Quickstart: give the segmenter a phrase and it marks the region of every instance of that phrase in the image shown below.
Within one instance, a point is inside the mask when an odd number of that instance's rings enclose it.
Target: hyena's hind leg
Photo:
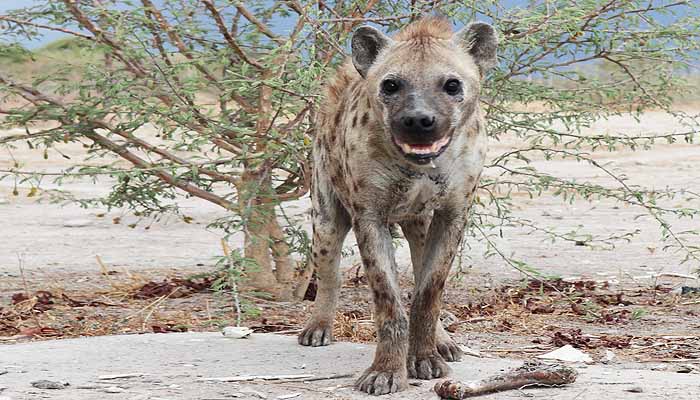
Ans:
[[[404,235],[409,244],[413,268],[415,287],[419,287],[419,282],[421,282],[425,273],[423,265],[424,247],[426,241],[426,237],[431,219],[428,215],[414,219],[405,221],[400,224]],[[444,329],[441,323],[436,325],[435,340],[438,352],[446,361],[450,362],[461,361],[463,352],[457,344]]]
[[[324,185],[317,179],[314,186],[312,226],[313,230],[312,247],[310,261],[316,272],[318,285],[313,314],[298,338],[300,344],[306,346],[322,346],[329,345],[332,340],[333,326],[338,296],[341,284],[341,276],[339,268],[342,246],[351,225],[350,217],[345,209],[336,198],[328,185]]]

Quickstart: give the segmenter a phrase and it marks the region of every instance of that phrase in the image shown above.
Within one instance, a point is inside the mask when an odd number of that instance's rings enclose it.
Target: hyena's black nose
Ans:
[[[434,115],[432,115],[421,113],[415,113],[417,114],[406,115],[401,118],[401,123],[404,129],[411,132],[419,134],[426,134],[431,133],[435,130],[436,124],[436,119]]]

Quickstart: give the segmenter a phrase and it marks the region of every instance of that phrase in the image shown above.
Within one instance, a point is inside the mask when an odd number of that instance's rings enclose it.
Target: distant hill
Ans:
[[[17,44],[5,45],[0,44],[0,71],[22,79],[30,79],[54,72],[65,67],[82,65],[90,61],[95,61],[103,54],[100,50],[95,48],[90,42],[79,38],[62,38],[48,43],[41,47],[30,50]]]

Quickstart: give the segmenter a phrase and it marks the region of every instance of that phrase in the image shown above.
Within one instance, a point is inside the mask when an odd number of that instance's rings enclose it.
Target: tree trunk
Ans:
[[[285,234],[277,218],[275,211],[275,205],[266,196],[271,190],[271,181],[254,172],[245,172],[243,176],[242,184],[239,188],[239,199],[240,215],[246,216],[246,220],[244,232],[244,256],[256,262],[256,267],[243,271],[246,279],[242,284],[244,288],[268,294],[277,300],[286,301],[303,299],[304,293],[298,294],[299,290],[294,290],[308,285],[308,277],[304,274],[296,275],[296,263],[285,240]]]
[[[277,281],[280,286],[279,300],[289,301],[294,299],[294,291],[297,281],[295,274],[295,261],[291,256],[289,246],[285,240],[285,234],[280,225],[275,215],[268,221],[268,231],[270,235],[270,247],[275,268],[275,273]]]

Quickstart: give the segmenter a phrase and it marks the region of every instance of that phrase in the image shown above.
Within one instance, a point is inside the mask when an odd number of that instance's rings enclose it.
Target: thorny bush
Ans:
[[[85,159],[58,173],[34,170],[31,165],[13,165],[0,176],[31,187],[31,193],[90,206],[127,209],[147,218],[173,212],[188,220],[176,201],[183,195],[211,202],[229,211],[227,218],[209,222],[227,235],[242,235],[244,247],[227,256],[246,278],[246,285],[281,299],[303,298],[312,272],[304,266],[309,240],[301,225],[304,215],[287,213],[285,203],[307,197],[310,174],[309,153],[321,84],[347,53],[347,37],[359,24],[372,23],[391,33],[422,15],[439,12],[460,27],[476,18],[495,24],[501,36],[500,65],[487,79],[483,95],[492,140],[517,136],[522,146],[489,160],[475,208],[471,235],[486,243],[488,255],[500,255],[512,266],[532,275],[534,268],[501,251],[496,244],[503,223],[577,243],[612,246],[635,235],[636,231],[596,238],[582,232],[553,230],[512,214],[512,191],[524,191],[535,197],[545,193],[560,196],[563,200],[604,198],[632,205],[658,222],[665,248],[683,252],[687,261],[700,262],[698,231],[676,231],[671,222],[699,214],[698,195],[679,188],[652,189],[633,185],[595,160],[596,151],[648,148],[659,142],[693,141],[697,131],[697,117],[672,110],[671,102],[687,88],[682,78],[697,57],[700,31],[700,6],[694,1],[643,0],[515,1],[508,8],[497,0],[432,1],[172,0],[39,0],[32,6],[0,15],[0,129],[9,130],[0,139],[7,155],[25,146],[53,158],[67,142],[83,143]],[[622,114],[638,115],[651,108],[671,113],[688,130],[637,136],[582,133],[595,121]],[[584,182],[539,171],[528,161],[537,157],[547,159],[558,157],[585,163],[611,177],[608,185]],[[71,179],[103,179],[113,184],[110,194],[96,198],[77,198],[68,192],[41,189],[48,178],[61,183]],[[59,32],[69,38],[32,52],[21,45],[48,32]],[[681,195],[691,207],[670,206],[668,201]],[[43,63],[43,68],[24,68],[31,63]]]

